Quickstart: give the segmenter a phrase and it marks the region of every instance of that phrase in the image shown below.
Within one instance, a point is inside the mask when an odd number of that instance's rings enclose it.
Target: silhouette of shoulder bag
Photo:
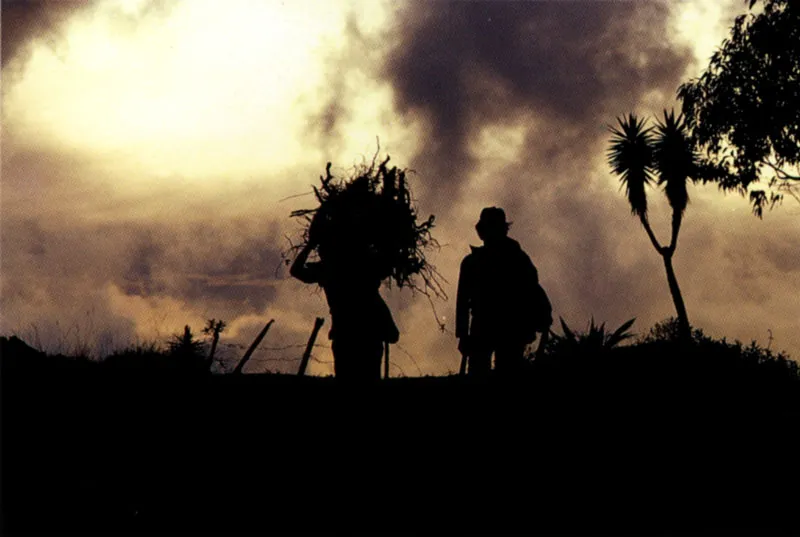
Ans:
[[[383,340],[392,344],[398,342],[400,334],[392,315],[387,305],[384,300],[380,297],[377,314]]]

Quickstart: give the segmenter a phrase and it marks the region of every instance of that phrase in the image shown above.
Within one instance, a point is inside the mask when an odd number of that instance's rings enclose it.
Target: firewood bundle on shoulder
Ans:
[[[326,165],[326,174],[320,177],[320,185],[313,187],[318,204],[316,208],[292,211],[292,217],[304,219],[303,243],[295,247],[302,248],[313,238],[322,261],[370,259],[381,279],[391,286],[391,281],[400,287],[407,286],[425,293],[443,294],[438,273],[425,257],[426,251],[437,245],[430,233],[434,225],[434,216],[419,222],[407,180],[407,170],[388,166],[389,156],[382,163],[359,166],[350,177],[335,177],[331,172],[331,162]]]

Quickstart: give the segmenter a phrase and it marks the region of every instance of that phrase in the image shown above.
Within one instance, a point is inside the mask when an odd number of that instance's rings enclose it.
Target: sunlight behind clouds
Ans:
[[[21,80],[5,95],[5,122],[12,124],[15,135],[31,146],[65,147],[98,156],[131,161],[161,176],[180,175],[185,177],[246,176],[267,168],[273,171],[290,167],[302,159],[308,119],[320,107],[327,66],[325,61],[338,52],[348,11],[334,2],[220,2],[198,0],[177,4],[167,17],[153,17],[136,28],[120,31],[120,13],[103,3],[89,16],[75,17],[67,30],[63,46],[56,50],[40,44],[34,51]],[[374,94],[372,110],[387,102],[390,97],[386,92]],[[124,5],[129,12],[138,9],[135,1]],[[376,133],[371,131],[366,139],[373,140]]]
[[[732,22],[730,15],[732,6],[736,8],[737,14],[744,3],[734,0],[683,2],[675,12],[673,24],[674,34],[676,39],[691,45],[698,65],[704,68],[708,63],[711,56],[726,35],[728,28]],[[699,73],[695,72],[690,75],[696,77]]]

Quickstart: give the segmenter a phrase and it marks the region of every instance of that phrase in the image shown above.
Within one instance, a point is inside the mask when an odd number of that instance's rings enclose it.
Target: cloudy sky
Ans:
[[[330,160],[341,175],[379,150],[399,166],[415,169],[412,185],[421,215],[436,214],[440,249],[429,256],[446,279],[450,300],[434,300],[403,290],[384,290],[403,335],[393,354],[393,375],[441,374],[459,368],[453,329],[454,298],[460,260],[478,240],[473,227],[482,206],[503,206],[513,224],[511,232],[531,256],[558,315],[579,329],[593,317],[615,326],[634,316],[640,332],[674,313],[663,266],[606,165],[607,126],[631,110],[649,116],[674,105],[678,84],[699,74],[744,1],[408,1],[130,0],[29,2],[2,0],[2,190],[0,194],[0,334],[16,333],[51,350],[67,350],[84,341],[99,353],[136,341],[163,340],[189,323],[197,332],[212,316],[229,323],[222,342],[248,344],[268,319],[277,321],[247,371],[294,370],[316,316],[328,315],[322,293],[289,278],[282,256],[301,229],[289,212],[314,205],[309,189]],[[715,336],[757,341],[799,357],[800,206],[791,199],[758,221],[743,198],[719,194],[713,187],[694,186],[674,261],[692,324]],[[661,192],[651,191],[652,222],[665,241],[670,217]],[[314,375],[331,372],[330,351],[321,345],[309,369]]]

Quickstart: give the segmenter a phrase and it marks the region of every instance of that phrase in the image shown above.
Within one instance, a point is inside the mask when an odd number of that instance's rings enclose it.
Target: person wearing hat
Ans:
[[[495,207],[483,208],[475,228],[483,243],[482,247],[471,247],[471,251],[461,263],[458,285],[456,311],[456,336],[459,340],[459,349],[463,356],[462,373],[468,357],[470,376],[484,376],[491,370],[491,359],[494,354],[496,373],[511,376],[522,367],[525,347],[535,340],[537,332],[541,332],[543,341],[552,322],[550,303],[538,282],[538,272],[528,255],[523,251],[518,242],[508,236],[510,225],[502,208]]]

